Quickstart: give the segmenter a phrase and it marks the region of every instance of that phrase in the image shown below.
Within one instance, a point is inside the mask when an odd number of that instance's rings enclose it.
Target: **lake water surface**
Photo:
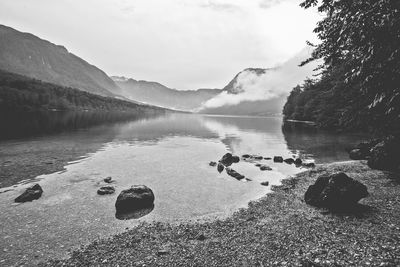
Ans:
[[[242,207],[246,207],[249,201],[256,200],[269,192],[271,185],[278,185],[281,179],[303,170],[292,165],[264,160],[258,161],[271,167],[273,171],[260,171],[253,162],[240,161],[232,166],[235,170],[251,179],[251,181],[238,181],[224,172],[218,173],[215,167],[208,166],[210,161],[218,161],[225,153],[230,152],[237,155],[254,154],[270,157],[278,155],[287,158],[293,156],[318,163],[324,163],[347,160],[346,146],[356,143],[360,137],[356,135],[341,135],[317,131],[303,124],[293,123],[282,124],[282,117],[237,117],[182,114],[167,114],[162,116],[150,118],[138,118],[134,120],[77,129],[75,123],[72,132],[66,126],[61,133],[43,134],[33,138],[27,136],[17,140],[5,140],[0,143],[1,153],[18,153],[17,147],[28,145],[38,150],[54,142],[54,146],[65,141],[80,143],[98,142],[99,138],[103,137],[100,148],[65,166],[65,171],[39,176],[34,179],[10,187],[0,188],[1,230],[0,249],[0,264],[28,264],[52,257],[65,256],[68,250],[102,237],[106,237],[134,226],[143,221],[164,221],[173,222],[205,220],[225,217]],[[149,214],[139,219],[121,221],[115,218],[115,201],[120,191],[136,184],[144,184],[151,188],[155,195],[155,207]],[[39,200],[16,205],[13,200],[34,182],[39,182],[45,192]],[[101,180],[110,175],[115,180],[116,194],[100,196],[96,193],[98,188],[106,184]],[[267,180],[270,186],[260,185]]]

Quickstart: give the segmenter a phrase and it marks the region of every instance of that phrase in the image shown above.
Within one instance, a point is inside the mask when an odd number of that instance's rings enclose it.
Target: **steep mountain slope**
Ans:
[[[63,47],[41,39],[31,34],[20,32],[12,28],[0,24],[0,69],[38,79],[43,81],[70,87],[78,88],[85,91],[105,96],[113,96],[120,93],[120,89],[103,71],[71,53],[69,53],[67,49]]]
[[[139,80],[130,79],[123,77],[112,76],[114,77],[111,77],[122,90],[121,94],[130,99],[154,105],[176,109],[181,110],[193,110],[200,107],[202,103],[210,99],[220,93],[221,89],[203,89],[182,91],[169,88],[159,83]]]

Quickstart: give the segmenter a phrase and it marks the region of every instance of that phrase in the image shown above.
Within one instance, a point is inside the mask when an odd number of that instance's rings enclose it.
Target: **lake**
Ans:
[[[2,265],[35,263],[50,257],[63,257],[70,250],[101,237],[107,237],[143,222],[160,221],[175,223],[185,221],[197,221],[224,218],[240,208],[245,208],[249,201],[256,200],[268,193],[272,185],[278,185],[283,178],[297,173],[305,169],[284,163],[275,163],[271,160],[243,161],[232,165],[233,169],[251,179],[238,181],[224,172],[218,173],[215,167],[208,166],[210,161],[218,161],[227,151],[237,155],[254,154],[266,157],[281,156],[285,158],[296,157],[319,164],[347,160],[346,147],[360,141],[360,135],[349,135],[318,131],[308,124],[292,122],[283,124],[281,117],[237,117],[171,113],[155,116],[117,119],[109,116],[104,120],[92,114],[56,114],[41,120],[26,120],[28,124],[8,126],[6,119],[0,122],[9,131],[1,136],[0,147],[1,171],[6,171],[6,166],[14,161],[27,162],[18,167],[26,171],[39,165],[31,162],[35,155],[58,158],[64,150],[75,151],[74,160],[64,165],[64,170],[36,177],[28,180],[20,179],[12,185],[3,179],[0,194],[1,223],[0,260]],[[155,195],[155,205],[152,211],[139,219],[119,220],[115,217],[115,201],[120,191],[136,184],[144,184],[151,188]],[[42,186],[44,193],[40,199],[22,204],[14,204],[14,200],[29,184],[37,182]],[[116,194],[100,196],[96,193],[99,187],[105,185],[103,178],[113,176]],[[270,166],[272,171],[262,171],[254,165],[258,162]],[[269,181],[269,186],[263,186],[259,183]],[[17,135],[19,139],[9,139]]]

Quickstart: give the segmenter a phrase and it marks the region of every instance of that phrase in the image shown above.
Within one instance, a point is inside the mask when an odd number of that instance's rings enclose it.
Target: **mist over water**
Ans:
[[[311,78],[314,72],[313,71],[317,66],[319,62],[313,62],[302,67],[298,67],[300,63],[310,57],[312,50],[309,48],[305,48],[294,57],[282,64],[273,68],[267,69],[262,74],[251,70],[245,70],[238,75],[232,92],[224,91],[213,98],[208,100],[202,105],[201,109],[211,108],[215,108],[228,105],[236,105],[245,101],[256,101],[273,99],[283,95],[288,95],[291,90],[297,85],[302,83],[307,77]]]

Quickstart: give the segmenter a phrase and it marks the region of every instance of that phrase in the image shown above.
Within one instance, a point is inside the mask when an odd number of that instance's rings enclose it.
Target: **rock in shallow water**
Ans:
[[[241,180],[242,179],[246,177],[240,174],[234,170],[230,168],[226,168],[226,170],[227,174],[237,179],[237,180]]]
[[[275,162],[282,163],[283,162],[283,158],[280,156],[274,156],[273,161]]]
[[[43,190],[39,184],[36,184],[26,189],[26,191],[15,199],[14,201],[20,203],[31,201],[35,200],[40,198],[43,192]]]
[[[152,208],[154,204],[154,199],[155,199],[153,191],[145,185],[135,185],[130,188],[122,191],[117,198],[115,205],[116,209],[116,214],[117,218],[126,213],[130,213],[135,212],[139,210],[148,208]]]
[[[107,177],[102,180],[107,183],[112,183],[113,181],[111,176]]]
[[[115,192],[115,188],[112,186],[104,186],[100,188],[99,188],[97,192],[97,194],[101,195],[112,194]]]
[[[218,163],[217,169],[220,174],[224,169],[224,165],[220,163]]]
[[[361,199],[368,196],[367,187],[361,183],[349,177],[344,172],[341,172],[330,175],[325,175],[318,177],[318,178],[314,185],[311,185],[306,192],[304,197],[307,204],[318,207],[322,207],[334,210],[345,210],[352,207]]]
[[[217,165],[217,163],[212,161],[209,163],[210,164],[208,165],[213,167]]]

